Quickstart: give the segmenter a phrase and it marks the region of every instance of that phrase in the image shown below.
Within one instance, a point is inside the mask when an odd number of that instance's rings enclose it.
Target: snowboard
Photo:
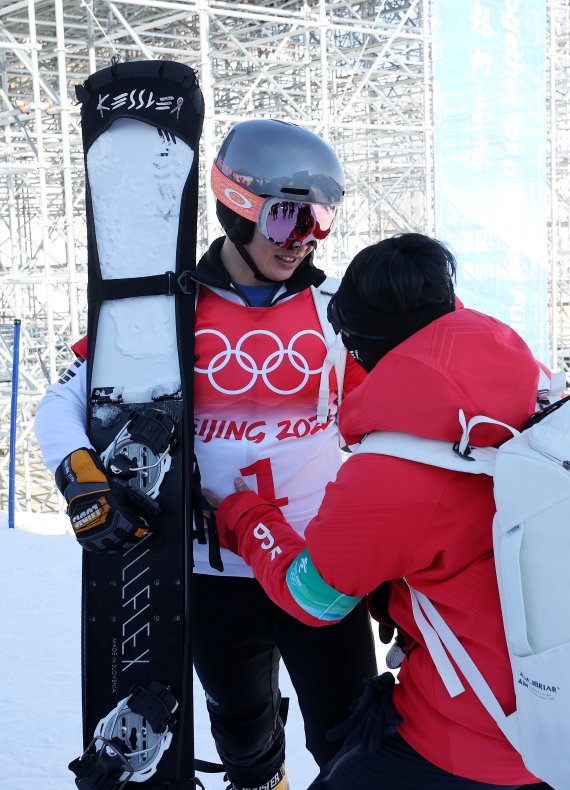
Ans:
[[[195,788],[192,695],[192,661],[189,631],[192,548],[193,427],[192,406],[194,307],[195,294],[191,274],[195,265],[198,186],[198,146],[203,120],[203,98],[192,68],[166,60],[117,63],[92,75],[75,92],[81,103],[82,131],[85,160],[88,258],[88,434],[109,472],[156,500],[161,509],[150,525],[153,531],[132,548],[116,555],[83,551],[82,625],[82,694],[84,755],[70,764],[79,788]]]

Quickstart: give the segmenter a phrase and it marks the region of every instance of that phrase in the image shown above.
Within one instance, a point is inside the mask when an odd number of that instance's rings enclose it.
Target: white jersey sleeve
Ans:
[[[49,386],[36,411],[35,424],[35,432],[46,466],[53,472],[67,455],[80,447],[93,448],[86,432],[87,406],[86,381],[87,375],[87,363],[83,360],[77,359],[56,383]]]

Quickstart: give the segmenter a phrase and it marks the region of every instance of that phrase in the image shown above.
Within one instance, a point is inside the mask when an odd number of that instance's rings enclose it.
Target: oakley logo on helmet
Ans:
[[[249,199],[244,195],[235,189],[231,188],[224,189],[224,194],[230,202],[239,208],[246,209],[250,209],[253,205]]]

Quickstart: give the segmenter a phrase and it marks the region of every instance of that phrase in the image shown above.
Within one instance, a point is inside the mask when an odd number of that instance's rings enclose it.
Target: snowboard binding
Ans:
[[[69,768],[76,776],[75,785],[81,790],[120,790],[129,782],[145,782],[155,774],[159,760],[170,745],[178,703],[169,688],[153,680],[147,688],[135,687],[130,697],[124,699],[97,725],[93,739],[81,757],[69,763]]]
[[[102,461],[111,474],[126,481],[143,493],[154,499],[158,494],[164,478],[171,466],[171,454],[176,438],[176,427],[173,421],[163,409],[154,408],[148,413],[132,412],[126,423],[101,455]]]

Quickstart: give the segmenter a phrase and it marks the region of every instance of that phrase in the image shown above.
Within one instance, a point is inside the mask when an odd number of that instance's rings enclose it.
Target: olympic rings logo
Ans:
[[[196,332],[196,339],[201,335],[210,334],[219,337],[225,346],[223,350],[213,356],[206,368],[195,366],[194,372],[207,375],[210,383],[218,392],[227,395],[240,395],[252,389],[260,376],[268,389],[279,395],[292,395],[303,389],[311,375],[321,374],[322,368],[311,368],[306,358],[298,351],[293,348],[300,338],[311,335],[319,339],[327,351],[326,343],[323,336],[315,330],[304,330],[296,333],[285,347],[279,336],[269,330],[253,330],[243,335],[233,350],[227,337],[220,331],[213,329],[205,329]],[[235,359],[241,369],[247,372],[252,377],[245,386],[235,389],[227,389],[223,387],[215,380],[214,375],[225,368],[231,359]],[[289,389],[281,389],[270,382],[268,376],[280,366],[286,357],[293,368],[303,374],[302,382],[296,387]],[[278,349],[268,355],[259,368],[252,355],[243,350],[243,346],[249,338],[264,335],[274,340]]]

